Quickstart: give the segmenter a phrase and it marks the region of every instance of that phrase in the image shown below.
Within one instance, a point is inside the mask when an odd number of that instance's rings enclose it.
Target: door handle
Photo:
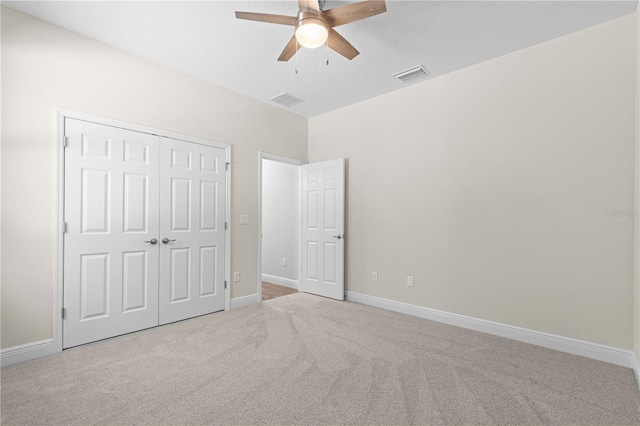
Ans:
[[[158,240],[155,238],[150,239],[152,240],[144,241],[144,243],[148,243],[152,245],[153,245],[157,244]]]
[[[343,236],[339,234],[338,235],[332,236],[332,238],[341,239],[343,238]]]
[[[169,242],[173,242],[177,240],[173,239],[170,239],[165,237],[165,238],[162,239],[162,243],[164,244],[168,244]]]

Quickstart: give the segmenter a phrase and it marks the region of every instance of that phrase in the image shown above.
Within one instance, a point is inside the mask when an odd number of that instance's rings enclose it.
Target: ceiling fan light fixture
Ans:
[[[328,36],[328,30],[326,22],[318,17],[306,17],[298,21],[296,25],[295,35],[296,39],[301,46],[308,48],[316,48],[321,46],[326,43]]]
[[[343,25],[358,21],[386,12],[386,5],[385,0],[368,0],[351,3],[330,9],[325,9],[325,0],[297,0],[299,8],[297,16],[288,16],[264,13],[236,11],[236,18],[239,19],[285,25],[294,27],[294,32],[279,56],[277,61],[285,62],[290,60],[301,47],[316,48],[325,44],[331,49],[350,61],[360,54],[358,50],[336,31],[334,27]]]

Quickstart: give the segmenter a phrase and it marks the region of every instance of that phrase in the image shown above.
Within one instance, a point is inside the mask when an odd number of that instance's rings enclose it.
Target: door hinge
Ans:
[[[69,142],[69,138],[66,136],[64,136],[63,141],[63,147],[68,147]]]
[[[62,308],[62,318],[63,320],[66,319],[67,315],[67,311],[66,308]]]
[[[228,222],[225,221],[225,224],[224,229],[227,230],[228,228]]]
[[[225,164],[225,171],[228,171],[229,169],[230,164],[231,163],[227,162]]]
[[[63,222],[62,227],[62,231],[63,235],[65,233],[67,233],[67,223],[65,222]]]
[[[224,284],[224,288],[227,289],[227,282],[225,279]]]

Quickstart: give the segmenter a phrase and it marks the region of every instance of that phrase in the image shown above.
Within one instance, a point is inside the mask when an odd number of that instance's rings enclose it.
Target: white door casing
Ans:
[[[302,166],[302,228],[301,261],[302,265],[301,286],[302,291],[339,300],[344,300],[344,274],[345,174],[344,159],[336,159]]]
[[[67,228],[64,238],[64,304],[65,310],[63,344],[65,348],[158,325],[158,244],[144,243],[158,236],[158,194],[159,138],[153,135],[72,119],[65,119],[65,132],[68,145],[65,151],[65,220]]]
[[[223,149],[163,137],[161,145],[160,162],[161,189],[160,202],[160,260],[159,323],[164,324],[225,309],[225,298],[224,289],[226,188],[225,153]]]

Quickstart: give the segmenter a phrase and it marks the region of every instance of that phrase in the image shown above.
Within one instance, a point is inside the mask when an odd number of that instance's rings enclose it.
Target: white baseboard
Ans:
[[[266,281],[270,283],[288,287],[298,290],[300,289],[299,281],[271,275],[265,274],[261,274],[262,281]]]
[[[633,353],[632,367],[636,381],[639,390],[640,392],[640,365],[638,361],[638,359],[635,353]]]
[[[230,299],[230,310],[238,309],[255,304],[260,302],[258,294],[251,295]]]
[[[354,302],[385,309],[443,323],[507,338],[601,361],[633,369],[638,365],[633,351],[567,337],[542,332],[500,323],[437,310],[429,308],[352,292],[347,292],[347,300]]]
[[[22,345],[11,347],[0,351],[0,365],[3,367],[13,364],[34,359],[53,354],[54,352],[53,340],[51,339],[44,340]]]

